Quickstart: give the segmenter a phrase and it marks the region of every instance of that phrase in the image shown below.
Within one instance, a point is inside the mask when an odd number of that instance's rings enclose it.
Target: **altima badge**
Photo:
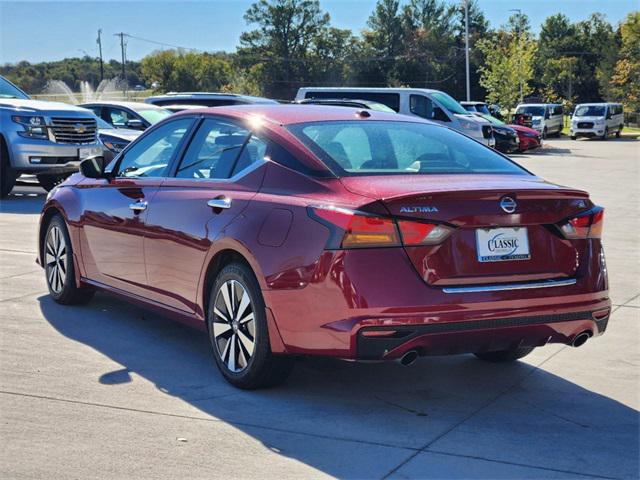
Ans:
[[[402,206],[400,209],[400,213],[437,213],[439,210],[434,206]]]
[[[506,196],[501,199],[499,204],[503,211],[507,213],[514,213],[516,209],[517,205],[516,201],[513,198]]]

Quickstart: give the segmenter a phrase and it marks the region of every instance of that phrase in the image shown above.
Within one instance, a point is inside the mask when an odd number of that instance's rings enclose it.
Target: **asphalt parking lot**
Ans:
[[[627,138],[605,141],[549,140],[540,152],[513,156],[519,163],[551,181],[587,189],[606,210],[604,235],[614,312],[606,334],[580,348],[552,345],[540,348],[520,362],[510,365],[485,364],[470,356],[422,358],[409,368],[394,364],[350,364],[317,360],[300,362],[286,385],[268,391],[242,392],[230,387],[216,370],[204,335],[102,294],[84,307],[61,307],[49,299],[43,275],[35,260],[37,218],[45,195],[39,187],[20,185],[0,208],[0,477],[7,478],[368,478],[639,478],[640,278],[640,141]]]

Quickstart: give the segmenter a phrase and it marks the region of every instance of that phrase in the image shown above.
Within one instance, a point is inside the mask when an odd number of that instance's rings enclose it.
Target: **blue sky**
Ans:
[[[84,51],[97,57],[96,32],[101,27],[103,31],[103,53],[106,58],[120,58],[119,41],[113,34],[122,31],[132,35],[169,44],[209,51],[222,50],[232,51],[236,48],[240,33],[248,28],[242,16],[252,0],[150,1],[58,1],[0,0],[0,64],[26,60],[32,62],[84,55]],[[535,32],[547,16],[562,12],[576,22],[586,18],[593,12],[605,13],[609,21],[616,24],[630,12],[640,8],[640,0],[479,0],[480,5],[492,26],[503,25],[511,13],[510,9],[520,9],[529,16]],[[376,0],[321,0],[321,6],[331,14],[333,26],[359,31],[364,28]],[[137,39],[128,39],[128,59],[137,60],[161,46]],[[461,0],[447,0],[454,4]]]

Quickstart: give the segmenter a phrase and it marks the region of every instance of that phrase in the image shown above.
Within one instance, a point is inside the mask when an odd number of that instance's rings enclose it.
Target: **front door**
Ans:
[[[198,281],[204,267],[205,259],[213,241],[220,236],[225,228],[244,210],[260,188],[265,173],[264,160],[266,143],[242,126],[221,118],[206,118],[195,134],[188,149],[175,171],[175,175],[165,181],[151,203],[147,220],[148,227],[145,239],[145,255],[151,299],[184,311],[192,312],[197,311],[196,300],[199,286]]]
[[[147,134],[125,151],[114,168],[114,177],[109,180],[98,180],[80,190],[82,198],[83,211],[82,248],[86,275],[89,279],[136,294],[143,294],[147,285],[144,261],[143,241],[149,203],[157,192],[164,179],[172,160],[193,122],[193,118],[184,118],[163,125]]]

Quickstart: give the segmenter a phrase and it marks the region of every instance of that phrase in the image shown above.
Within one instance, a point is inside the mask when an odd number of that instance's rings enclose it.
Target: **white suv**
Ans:
[[[572,118],[570,130],[570,137],[575,140],[578,136],[593,137],[597,137],[606,140],[609,135],[615,133],[619,139],[623,126],[623,108],[621,104],[607,103],[593,103],[589,104],[581,104],[577,105]]]
[[[560,136],[563,126],[563,105],[557,104],[530,103],[517,105],[516,114],[528,114],[532,116],[532,127],[540,133],[543,139],[550,135]]]

